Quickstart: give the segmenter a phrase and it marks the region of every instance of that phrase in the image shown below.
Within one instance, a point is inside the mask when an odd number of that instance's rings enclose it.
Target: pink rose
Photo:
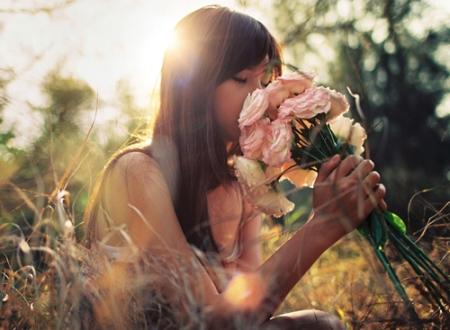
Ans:
[[[242,128],[240,137],[239,142],[241,149],[245,157],[249,159],[261,159],[262,155],[262,148],[266,140],[266,138],[270,133],[270,122],[269,118],[262,118],[251,125]]]
[[[320,113],[327,113],[331,108],[331,98],[329,90],[323,87],[314,87],[306,90],[302,93],[292,98],[286,99],[281,105],[279,109],[279,118],[290,118],[293,116],[304,119],[308,119],[313,117]]]
[[[290,152],[293,136],[292,131],[290,126],[290,122],[283,120],[278,119],[271,122],[270,127],[270,133],[268,137],[269,140],[263,146],[263,151],[262,149],[263,156],[262,160],[269,166],[277,166],[281,165],[290,159],[291,151]]]
[[[241,129],[246,126],[250,126],[258,120],[262,118],[269,105],[268,97],[266,91],[263,89],[257,89],[247,96],[245,100],[238,120],[239,126]]]
[[[292,97],[298,94],[302,93],[313,85],[313,76],[307,74],[299,73],[289,73],[279,77],[269,84],[265,89],[268,96],[269,104],[268,114],[272,119],[276,119],[277,115],[277,109],[287,98]]]
[[[314,75],[301,72],[291,72],[278,77],[277,80],[279,81],[285,86],[289,89],[290,94],[299,94],[303,92],[307,89],[312,87],[313,83]]]
[[[331,107],[330,111],[327,113],[327,121],[330,121],[336,118],[349,110],[349,105],[345,96],[342,94],[334,90],[330,89],[329,90],[331,98]]]
[[[284,86],[282,82],[278,80],[275,80],[268,85],[265,90],[268,96],[268,114],[271,119],[277,119],[277,111],[278,107],[282,104],[284,100],[288,98],[290,94],[288,89]]]

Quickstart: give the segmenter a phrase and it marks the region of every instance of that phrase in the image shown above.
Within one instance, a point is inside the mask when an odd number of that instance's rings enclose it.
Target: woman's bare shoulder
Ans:
[[[157,161],[145,153],[137,151],[132,151],[118,157],[112,165],[111,172],[106,184],[106,196],[107,206],[114,218],[114,225],[125,225],[127,231],[133,240],[137,241],[139,246],[146,246],[155,245],[157,241],[167,241],[174,237],[180,238],[181,233],[169,191]]]
[[[114,169],[116,169],[124,173],[142,173],[145,171],[160,172],[160,170],[157,162],[152,156],[147,153],[143,151],[131,151],[121,155],[116,159],[114,161],[112,165]]]

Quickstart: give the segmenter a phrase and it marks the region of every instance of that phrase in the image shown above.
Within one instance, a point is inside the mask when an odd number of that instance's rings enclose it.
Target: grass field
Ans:
[[[142,304],[147,304],[146,309],[163,309],[165,300],[150,290],[141,298],[144,288],[149,288],[157,277],[148,275],[163,270],[166,278],[170,278],[177,289],[183,291],[186,283],[183,275],[166,268],[161,262],[150,261],[152,268],[138,267],[133,271],[134,281],[130,281],[129,270],[120,265],[110,264],[103,259],[90,254],[77,240],[68,202],[68,194],[59,194],[53,203],[41,209],[35,209],[37,221],[34,225],[24,222],[20,226],[8,221],[6,215],[2,215],[3,221],[0,227],[1,265],[2,269],[0,293],[0,329],[23,328],[44,329],[49,328],[74,328],[92,325],[90,316],[95,315],[105,327],[121,328],[129,322],[135,322],[142,313]],[[404,328],[445,329],[449,321],[449,311],[439,311],[426,300],[427,293],[422,291],[406,265],[395,263],[398,275],[406,285],[408,293],[421,320],[411,320],[398,296],[368,245],[355,231],[344,238],[323,254],[291,292],[279,309],[278,313],[311,308],[323,310],[336,315],[345,322],[348,328],[359,329],[395,329]],[[187,297],[190,305],[183,312],[170,310],[163,315],[169,315],[169,321],[160,320],[160,328],[176,327],[195,328],[203,321],[195,307],[195,301],[189,300],[189,292],[182,292],[180,296]],[[262,233],[264,254],[266,258],[289,238],[293,230],[283,232],[282,226],[266,221]],[[448,238],[442,237],[430,242],[423,242],[422,247],[448,272]],[[33,208],[23,191],[26,207]],[[448,224],[445,216],[437,225]],[[130,317],[134,312],[136,317]]]

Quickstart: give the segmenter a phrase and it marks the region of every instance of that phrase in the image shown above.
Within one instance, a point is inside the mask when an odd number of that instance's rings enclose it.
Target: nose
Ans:
[[[263,85],[261,79],[259,79],[257,80],[258,88],[263,88]]]
[[[258,78],[255,79],[252,85],[252,91],[254,91],[254,90],[263,88],[262,80]]]

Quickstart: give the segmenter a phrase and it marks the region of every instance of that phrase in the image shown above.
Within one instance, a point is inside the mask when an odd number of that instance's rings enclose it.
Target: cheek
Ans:
[[[215,96],[215,103],[214,105],[215,117],[225,139],[237,141],[240,133],[238,125],[238,120],[239,116],[246,94],[238,91],[229,90],[232,88],[222,88],[219,86],[216,91]]]

